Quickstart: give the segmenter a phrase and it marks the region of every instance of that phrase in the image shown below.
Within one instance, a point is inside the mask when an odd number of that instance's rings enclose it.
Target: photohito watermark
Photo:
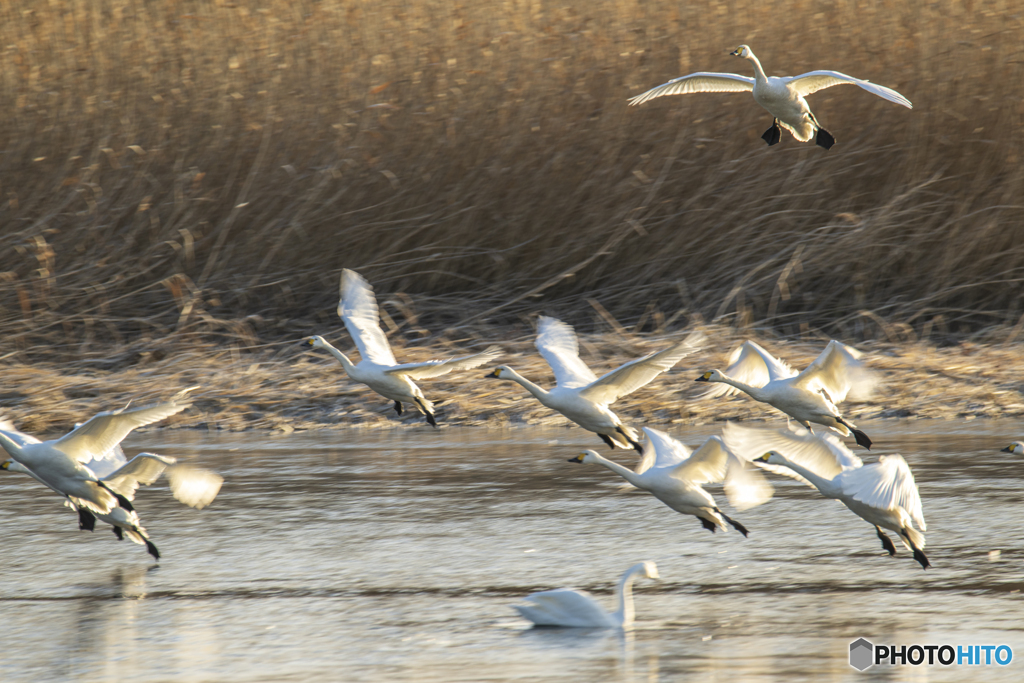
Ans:
[[[1013,658],[1012,649],[1006,645],[876,645],[862,637],[850,643],[849,664],[858,670],[863,671],[874,665],[900,665],[981,666],[1005,666],[1010,664]]]

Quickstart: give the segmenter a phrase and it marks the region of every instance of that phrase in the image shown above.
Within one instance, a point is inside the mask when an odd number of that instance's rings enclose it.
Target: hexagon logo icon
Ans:
[[[861,672],[865,670],[873,665],[873,644],[862,637],[850,644],[849,664]]]

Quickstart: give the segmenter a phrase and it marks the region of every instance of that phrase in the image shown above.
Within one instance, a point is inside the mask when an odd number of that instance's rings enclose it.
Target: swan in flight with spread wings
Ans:
[[[838,500],[853,512],[874,526],[885,550],[892,556],[897,552],[894,545],[882,528],[894,531],[924,569],[931,565],[924,551],[925,537],[915,526],[927,530],[917,485],[909,466],[900,454],[881,456],[877,463],[865,464],[832,433],[816,435],[793,424],[778,430],[746,427],[728,422],[723,430],[723,440],[728,448],[740,458],[749,459],[771,471],[794,478],[817,489],[825,497]]]
[[[531,393],[545,406],[560,413],[585,429],[597,433],[609,447],[642,450],[635,430],[623,424],[617,415],[609,409],[609,405],[653,381],[657,376],[675,366],[682,358],[698,349],[704,338],[701,332],[692,333],[684,340],[668,348],[629,362],[598,378],[580,358],[577,338],[572,326],[553,318],[540,317],[535,346],[555,374],[556,386],[550,390],[546,390],[523,377],[508,366],[500,366],[486,376],[517,382]]]
[[[479,353],[463,357],[414,363],[398,364],[379,322],[379,311],[372,287],[356,272],[346,269],[342,271],[340,286],[341,298],[337,310],[361,355],[360,361],[354,364],[343,353],[319,336],[307,337],[302,343],[310,347],[326,349],[340,362],[351,379],[364,384],[377,393],[394,402],[394,409],[401,416],[403,402],[413,404],[432,426],[437,426],[432,402],[426,399],[422,391],[412,380],[437,378],[456,370],[470,369],[492,362],[500,353],[500,347],[492,346]]]
[[[810,430],[810,423],[821,424],[845,436],[853,435],[859,445],[869,450],[872,442],[866,434],[844,419],[836,406],[848,397],[862,400],[869,396],[877,381],[874,375],[859,359],[863,353],[834,340],[830,341],[823,352],[799,374],[783,361],[773,356],[756,343],[748,340],[733,352],[730,358],[730,365],[724,373],[717,369],[703,374],[695,381],[722,383],[729,386],[712,388],[704,396],[730,395],[740,389],[756,400],[767,403],[798,421]]]
[[[616,592],[617,610],[609,614],[587,591],[568,588],[544,591],[532,594],[524,598],[527,604],[512,605],[524,618],[539,626],[597,628],[628,628],[634,623],[634,609],[632,593],[632,585],[638,577],[660,579],[656,565],[653,561],[646,561],[630,567],[622,576]]]
[[[0,424],[0,444],[12,459],[0,464],[0,469],[28,474],[64,497],[78,513],[80,529],[92,530],[97,518],[114,526],[120,539],[119,529],[127,532],[133,541],[145,544],[150,554],[159,559],[159,552],[149,540],[132,505],[135,492],[140,484],[151,484],[175,459],[151,454],[140,454],[127,463],[118,445],[133,429],[167,418],[187,408],[192,404],[179,402],[186,392],[181,392],[173,401],[150,406],[101,412],[62,438],[43,442],[14,428],[8,423]],[[218,475],[196,468],[186,468],[168,475],[176,498],[196,508],[212,502],[222,480]]]
[[[596,463],[608,468],[636,487],[649,492],[666,505],[679,513],[696,516],[704,528],[714,533],[716,529],[727,530],[726,522],[747,537],[749,531],[740,523],[730,518],[719,509],[713,497],[702,488],[703,484],[724,482],[727,496],[734,507],[743,510],[766,502],[772,496],[772,488],[757,470],[747,470],[744,463],[726,449],[718,436],[712,436],[693,454],[685,445],[664,432],[646,427],[642,429],[647,437],[641,460],[634,471],[604,458],[592,450],[583,451],[568,462],[589,464]]]
[[[755,72],[754,78],[728,73],[700,72],[677,78],[629,99],[629,105],[637,105],[660,96],[701,92],[734,92],[751,91],[756,102],[774,116],[773,124],[761,137],[771,146],[781,141],[781,126],[789,130],[798,141],[807,142],[817,130],[816,144],[828,150],[837,142],[830,132],[821,127],[805,100],[806,96],[825,88],[837,85],[853,84],[888,101],[913,109],[911,102],[895,90],[831,70],[817,70],[793,77],[767,77],[758,59],[747,45],[742,45],[730,54],[751,61]]]

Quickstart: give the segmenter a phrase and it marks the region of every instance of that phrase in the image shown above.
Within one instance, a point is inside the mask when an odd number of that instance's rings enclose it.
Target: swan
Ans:
[[[747,45],[742,45],[730,54],[751,61],[755,74],[754,78],[728,73],[700,72],[677,78],[629,99],[629,104],[634,106],[660,96],[701,92],[732,92],[751,91],[756,102],[774,116],[773,125],[761,136],[770,147],[781,141],[781,126],[789,130],[798,141],[807,142],[817,130],[816,144],[828,150],[837,142],[832,134],[822,128],[808,106],[805,96],[834,85],[853,84],[886,100],[913,109],[911,102],[895,90],[831,70],[817,70],[793,77],[767,77],[758,59]]]
[[[925,537],[914,525],[926,530],[921,501],[915,479],[905,459],[899,454],[881,456],[877,463],[865,464],[845,446],[839,438],[830,433],[816,435],[797,426],[789,425],[784,429],[772,430],[744,427],[728,422],[723,430],[723,440],[728,448],[739,457],[747,459],[754,453],[764,454],[751,460],[774,472],[794,478],[817,489],[825,497],[838,500],[853,512],[874,526],[885,550],[892,556],[897,552],[894,545],[882,528],[894,531],[924,569],[931,565],[924,551]]]
[[[360,361],[354,364],[343,353],[319,336],[307,337],[302,343],[312,348],[325,349],[341,363],[350,379],[364,384],[377,393],[394,402],[394,409],[400,416],[403,412],[402,402],[413,404],[432,426],[437,426],[433,406],[413,380],[435,378],[456,370],[471,369],[490,362],[500,354],[500,347],[492,346],[479,353],[464,357],[415,363],[397,364],[387,339],[380,327],[378,307],[372,288],[358,273],[345,268],[342,272],[340,285],[341,297],[337,310],[361,355]]]
[[[531,393],[545,406],[560,413],[583,428],[598,434],[610,448],[633,448],[642,453],[635,430],[623,424],[617,415],[608,408],[610,404],[648,384],[660,374],[670,369],[684,357],[698,349],[705,336],[699,332],[693,333],[683,341],[663,350],[629,362],[598,378],[579,357],[578,341],[572,326],[553,318],[542,316],[539,320],[536,347],[555,374],[556,385],[552,390],[546,390],[523,377],[507,365],[500,366],[486,376],[517,382]]]
[[[1001,452],[1004,452],[1016,454],[1024,454],[1024,442],[1017,441],[1012,443],[1005,448],[1001,449]]]
[[[872,442],[868,436],[842,417],[836,405],[842,402],[852,393],[855,398],[867,398],[876,383],[876,377],[860,361],[861,352],[832,339],[825,349],[807,368],[798,373],[784,362],[774,357],[756,343],[748,340],[732,354],[727,371],[713,370],[698,377],[695,381],[724,383],[730,386],[710,390],[705,396],[727,395],[740,389],[756,400],[767,403],[798,421],[810,431],[810,423],[821,424],[845,436],[854,435],[857,444],[869,450]]]
[[[176,458],[143,452],[105,474],[94,473],[103,483],[122,492],[127,500],[134,501],[134,493],[138,486],[151,484],[164,472],[167,476],[172,493],[177,500],[198,510],[209,504],[216,496],[223,481],[222,477],[206,469],[176,464]],[[126,536],[135,543],[146,546],[149,553],[156,559],[160,558],[159,550],[152,542],[136,511],[119,506],[104,514],[91,511],[67,499],[64,503],[78,512],[80,530],[93,531],[97,519],[110,525],[119,541]],[[26,474],[48,486],[35,472],[13,459],[0,463],[0,470]],[[11,439],[11,430],[29,443],[38,443],[32,436],[8,429],[6,424],[0,424]]]
[[[634,621],[634,609],[632,595],[632,585],[638,577],[660,579],[656,565],[653,561],[646,561],[632,566],[622,575],[616,592],[617,610],[610,614],[586,591],[568,588],[537,592],[523,598],[528,604],[511,605],[521,616],[539,626],[598,628],[630,628]]]
[[[714,533],[716,529],[727,530],[726,522],[747,537],[748,531],[743,525],[727,516],[719,509],[712,496],[700,486],[706,483],[725,482],[726,493],[734,507],[742,510],[761,504],[771,498],[771,487],[758,472],[746,470],[742,461],[728,451],[719,437],[713,435],[695,452],[691,453],[682,443],[661,431],[646,427],[642,428],[648,439],[643,450],[643,456],[635,471],[604,458],[592,450],[583,451],[568,462],[602,465],[616,473],[638,488],[648,491],[666,505],[679,513],[696,516],[704,528]]]

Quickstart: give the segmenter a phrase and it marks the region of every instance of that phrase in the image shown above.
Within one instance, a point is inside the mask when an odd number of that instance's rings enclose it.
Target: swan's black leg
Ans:
[[[930,567],[930,563],[927,557],[920,548],[917,547],[910,539],[909,535],[903,532],[900,533],[910,546],[913,552],[914,559],[920,563],[923,569]]]
[[[602,433],[598,433],[598,436],[608,445],[610,449],[615,450],[616,446],[613,440],[607,435]]]
[[[771,127],[762,135],[762,139],[770,146],[777,144],[781,141],[781,129],[778,124],[778,120],[774,119]]]
[[[77,509],[79,520],[79,529],[84,530],[93,531],[95,526],[96,518],[91,512],[79,506]]]
[[[880,527],[876,525],[876,532],[879,538],[881,539],[883,548],[888,552],[890,556],[894,556],[896,553],[896,549],[892,541],[883,531]]]
[[[745,526],[729,517],[716,508],[715,511],[727,522],[735,529],[741,533],[742,533],[745,538],[748,537],[748,531]]]
[[[394,408],[396,412],[399,416],[403,414],[403,408],[401,402],[396,400],[395,402],[394,400]]]
[[[106,490],[115,497],[118,502],[119,506],[130,512],[134,510],[134,509],[130,501],[122,495],[113,491],[102,481],[95,482],[102,488]]]
[[[421,411],[424,415],[428,423],[433,426],[437,428],[437,423],[434,414],[429,410],[427,408],[423,401],[418,396],[415,399]]]
[[[836,417],[836,421],[847,428],[854,436],[857,444],[869,450],[872,444],[872,440],[862,431],[854,428],[841,417]]]
[[[715,534],[717,527],[715,523],[702,517],[698,517],[703,527]]]
[[[149,540],[144,538],[145,543],[148,551],[154,558],[158,560],[160,559],[160,555],[159,551],[155,545]]]
[[[615,430],[624,437],[632,446],[636,451],[642,454],[642,448],[640,444],[629,436],[622,426],[618,425]]]
[[[816,139],[816,144],[827,150],[831,148],[836,142],[834,136],[826,130],[819,127]]]
[[[123,540],[123,533],[120,527],[116,526],[112,527],[113,532],[119,541]]]

